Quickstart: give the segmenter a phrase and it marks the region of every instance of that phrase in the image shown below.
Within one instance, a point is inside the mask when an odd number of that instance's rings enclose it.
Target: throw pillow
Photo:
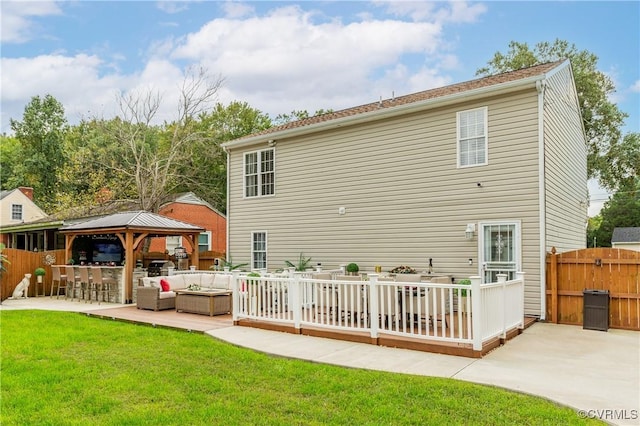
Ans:
[[[171,290],[169,282],[165,279],[161,279],[160,282],[161,288],[163,292],[166,292]]]

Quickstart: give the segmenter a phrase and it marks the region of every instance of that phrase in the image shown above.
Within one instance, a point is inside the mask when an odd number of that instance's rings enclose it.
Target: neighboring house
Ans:
[[[12,190],[6,190],[0,191],[0,229],[11,226],[27,224],[46,217],[48,215],[36,205],[33,198],[33,188],[27,187],[20,187]],[[29,244],[26,234],[21,234],[17,244],[24,247]],[[2,236],[0,241],[6,245],[8,241]]]
[[[630,250],[640,251],[640,227],[621,227],[617,228],[614,228],[611,241],[613,248],[618,248]]]
[[[172,199],[161,206],[158,213],[161,215],[186,222],[203,227],[207,230],[199,235],[199,251],[212,251],[222,253],[226,252],[226,217],[207,202],[199,198],[191,192],[179,194],[172,197]],[[172,255],[176,247],[184,247],[190,252],[189,246],[182,241],[182,237],[172,237],[154,238],[148,251],[162,252],[168,251]]]
[[[60,215],[46,216],[30,223],[2,226],[0,234],[7,247],[35,251],[61,249],[65,248],[64,236],[57,231],[62,227],[76,224],[115,213],[140,209],[138,203],[130,200],[113,200],[90,207],[78,208]],[[226,251],[226,219],[223,214],[217,211],[211,206],[191,193],[176,195],[167,203],[163,204],[159,214],[171,218],[203,227],[207,230],[200,235],[201,251]],[[154,239],[150,251],[165,252],[168,248],[172,255],[174,248],[182,244],[182,237],[164,237]],[[167,245],[166,238],[174,242],[172,247]]]
[[[282,269],[285,260],[295,261],[301,252],[328,270],[353,261],[370,272],[379,264],[384,272],[403,264],[425,272],[431,258],[434,274],[450,274],[458,279],[479,274],[484,281],[494,281],[500,272],[513,276],[516,271],[526,272],[525,314],[545,317],[545,256],[553,246],[560,252],[585,247],[585,225],[587,218],[586,142],[570,61],[560,61],[377,102],[296,121],[223,144],[228,153],[228,252],[236,263],[249,262],[254,269]]]

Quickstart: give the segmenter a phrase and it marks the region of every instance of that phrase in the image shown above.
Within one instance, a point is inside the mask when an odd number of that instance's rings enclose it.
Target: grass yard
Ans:
[[[209,425],[213,424],[308,425],[324,424],[375,425],[421,424],[536,425],[602,424],[593,420],[581,420],[573,410],[543,399],[495,388],[453,380],[351,369],[272,357],[217,341],[209,336],[89,317],[77,313],[38,311],[0,311],[0,425]]]

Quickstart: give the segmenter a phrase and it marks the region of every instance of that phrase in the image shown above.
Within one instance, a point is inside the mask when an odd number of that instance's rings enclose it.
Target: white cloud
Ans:
[[[175,14],[183,11],[188,9],[188,1],[168,1],[165,0],[156,2],[156,7],[160,10],[166,13],[171,14]]]
[[[251,105],[273,115],[295,109],[338,109],[374,101],[382,94],[386,99],[394,89],[398,95],[414,91],[419,82],[437,83],[443,79],[433,78],[434,72],[426,69],[423,63],[437,61],[441,44],[441,25],[431,22],[408,22],[397,20],[374,20],[346,23],[336,19],[314,21],[318,15],[295,6],[276,8],[263,17],[254,16],[244,19],[219,18],[212,21],[175,43],[172,59],[199,62],[211,70],[227,77],[225,96],[233,96],[232,100],[248,101]],[[412,55],[419,59],[417,69],[398,72],[395,68],[405,55]],[[455,62],[447,55],[446,63]],[[420,86],[418,90],[423,90],[430,87]]]
[[[227,18],[241,18],[253,15],[255,11],[253,7],[243,3],[233,1],[229,2],[229,1],[223,4],[222,8],[225,12]]]
[[[2,28],[0,32],[0,39],[2,43],[23,43],[32,39],[38,36],[39,29],[38,25],[34,22],[33,18],[51,15],[60,15],[62,12],[58,5],[53,1],[39,1],[35,2],[17,1],[3,1],[0,21]]]
[[[223,4],[224,17],[212,20],[194,32],[187,34],[175,33],[167,38],[150,42],[141,70],[124,76],[117,65],[121,62],[112,56],[54,54],[22,59],[2,59],[2,123],[2,131],[8,131],[9,116],[20,120],[24,107],[32,96],[50,93],[64,105],[70,122],[76,123],[80,117],[95,115],[109,117],[115,115],[115,93],[152,88],[162,94],[163,100],[159,120],[175,120],[178,85],[182,80],[183,67],[190,65],[205,66],[211,73],[220,74],[226,80],[219,93],[221,102],[242,101],[272,116],[297,110],[340,109],[391,97],[392,91],[397,96],[444,85],[452,81],[442,72],[457,67],[458,59],[448,51],[449,47],[443,39],[442,26],[437,17],[426,22],[426,14],[421,15],[424,22],[381,18],[347,22],[293,5],[273,9],[259,17],[251,7],[236,2]],[[29,86],[19,83],[26,79],[33,82]],[[438,9],[431,8],[435,17]]]
[[[640,80],[636,80],[632,86],[630,88],[631,91],[635,93],[640,93]]]
[[[447,3],[440,3],[420,1],[382,1],[375,4],[385,7],[388,12],[396,16],[404,17],[407,16],[416,21],[434,21],[442,23],[448,22],[463,23],[475,22],[479,16],[487,11],[487,7],[481,3],[475,3],[471,5],[464,1],[451,1]]]
[[[105,114],[112,117],[115,96],[114,88],[127,86],[127,77],[115,75],[100,76],[99,69],[102,63],[98,57],[81,54],[76,56],[46,55],[30,58],[2,58],[1,64],[2,70],[3,103],[2,120],[4,131],[10,118],[21,120],[24,108],[33,96],[43,96],[49,93],[64,105],[67,118],[76,123],[80,117]],[[25,81],[30,81],[29,86],[21,83]]]

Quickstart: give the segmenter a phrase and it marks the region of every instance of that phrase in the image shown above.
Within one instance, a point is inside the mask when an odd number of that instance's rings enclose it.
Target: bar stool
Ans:
[[[91,301],[91,293],[93,286],[93,284],[90,278],[89,271],[89,267],[81,266],[79,268],[80,286],[80,290],[82,295],[82,299],[84,299],[86,304],[87,301]]]
[[[101,267],[91,267],[91,273],[94,289],[96,293],[96,299],[100,305],[99,295],[101,295],[103,301],[110,301],[109,297],[117,286],[116,287],[117,282],[114,278],[110,277],[106,277],[103,275],[103,271]]]
[[[76,293],[80,291],[80,276],[75,273],[75,268],[70,265],[65,266],[66,276],[66,282],[65,299],[70,298],[73,300],[76,296]]]
[[[65,289],[65,297],[66,295],[66,285],[67,275],[61,273],[61,266],[57,265],[51,265],[52,273],[52,283],[50,295],[50,298],[52,298],[54,291],[54,289],[57,285],[57,299],[59,298],[61,289]]]

